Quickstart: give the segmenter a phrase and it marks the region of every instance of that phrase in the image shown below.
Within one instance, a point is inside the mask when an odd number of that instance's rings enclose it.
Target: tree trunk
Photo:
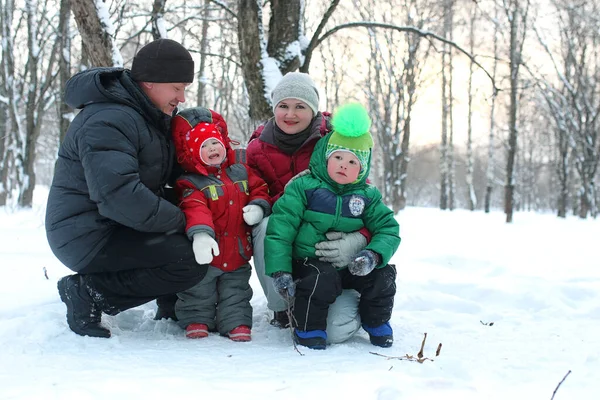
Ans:
[[[442,136],[440,146],[440,209],[445,211],[448,207],[448,158],[448,97],[446,91],[447,87],[446,66],[446,48],[444,48],[442,56],[442,89],[441,93],[442,99]]]
[[[473,153],[472,128],[473,112],[472,104],[473,102],[473,62],[471,61],[469,65],[468,92],[468,124],[466,157],[467,157],[466,179],[467,187],[467,203],[469,211],[474,211],[476,206],[476,198],[473,183],[473,174],[474,170]],[[474,27],[477,16],[477,8],[471,3],[471,12],[469,36],[470,53],[474,54],[474,41],[475,43]]]
[[[510,26],[510,93],[509,116],[509,135],[506,174],[505,195],[505,206],[506,222],[511,223],[513,219],[514,199],[514,170],[517,151],[517,137],[518,133],[517,126],[518,88],[518,78],[520,61],[519,46],[517,39],[520,9],[519,11],[518,1],[511,13]]]
[[[25,130],[26,134],[23,152],[23,171],[22,188],[19,195],[19,205],[23,207],[31,207],[36,180],[34,165],[35,161],[35,148],[40,129],[38,125],[39,121],[37,113],[38,109],[36,105],[38,99],[39,89],[38,69],[39,67],[39,52],[33,50],[40,46],[37,42],[36,31],[38,23],[37,18],[37,10],[31,7],[32,3],[26,1],[28,42],[28,51],[27,74],[29,78],[28,84],[30,88],[27,95],[25,114],[26,118],[26,123]]]
[[[449,132],[448,149],[448,209],[452,211],[455,209],[455,168],[454,145],[453,102],[454,104],[453,91],[453,57],[452,48],[448,45],[448,100],[448,128]],[[449,0],[448,15],[448,29],[447,33],[450,41],[453,41],[453,20],[454,0]]]
[[[283,76],[288,72],[297,70],[300,65],[299,58],[297,54],[290,55],[289,49],[292,44],[296,42],[299,47],[299,39],[301,31],[300,24],[301,16],[301,1],[297,0],[271,0],[271,18],[270,16],[267,50],[268,55],[280,61],[279,69]]]
[[[266,49],[262,49],[262,44],[265,39],[262,33],[262,12],[256,0],[240,0],[238,14],[238,32],[240,55],[244,79],[249,98],[249,114],[251,119],[255,122],[267,120],[272,114],[270,103],[267,99],[263,70],[264,67],[261,56]]]
[[[409,151],[409,146],[411,130],[411,111],[410,108],[407,112],[407,116],[405,121],[404,128],[403,136],[401,146],[400,173],[400,186],[398,204],[398,211],[403,210],[406,206],[406,179],[408,171],[408,166],[410,158]]]
[[[419,47],[420,43],[420,37],[413,35],[407,37],[408,47],[408,53],[405,62],[405,85],[407,94],[406,99],[406,105],[404,127],[401,145],[400,164],[400,189],[399,210],[403,210],[406,206],[407,201],[406,190],[406,184],[408,173],[408,167],[410,160],[410,149],[411,127],[413,106],[416,100],[417,78],[419,73],[417,65]],[[408,15],[407,25],[414,25],[413,15]],[[426,62],[423,58],[421,61]]]
[[[448,45],[444,44],[442,48],[442,89],[441,93],[442,115],[442,135],[440,147],[440,209],[445,210],[449,208],[450,204],[449,191],[450,191],[449,150],[448,136],[449,116],[449,104],[451,100],[448,93],[448,83],[447,70],[449,63],[447,59],[450,50]],[[443,34],[445,38],[448,37],[451,28],[450,15],[450,9],[452,5],[452,0],[446,0],[444,6],[444,15]]]
[[[206,63],[206,52],[208,48],[208,30],[210,13],[209,10],[210,0],[204,0],[204,10],[203,14],[200,44],[200,63],[197,82],[198,87],[197,100],[197,105],[202,106],[205,104],[206,90],[206,79],[205,75]]]
[[[8,163],[7,143],[8,141],[8,110],[4,102],[0,102],[0,207],[6,205],[8,194],[8,184],[7,180],[9,168]],[[3,87],[4,83],[0,74],[0,96],[5,97]],[[0,61],[0,68],[4,66]]]
[[[66,103],[64,97],[64,90],[67,81],[71,75],[71,42],[69,25],[71,12],[69,0],[61,0],[59,20],[60,44],[59,71],[59,80],[61,89],[59,92],[59,144],[63,142],[67,130],[71,120],[72,110]]]
[[[82,38],[83,49],[87,59],[91,65],[96,67],[103,66],[112,66],[115,64],[113,60],[113,45],[111,36],[107,32],[103,24],[98,15],[98,12],[95,4],[95,0],[70,0],[72,10],[80,34]]]
[[[6,205],[7,201],[10,197],[11,184],[9,178],[10,172],[13,171],[12,158],[9,144],[12,136],[12,115],[11,111],[13,105],[14,99],[13,93],[14,89],[14,67],[12,26],[14,7],[14,0],[0,0],[0,35],[3,39],[4,43],[0,48],[1,55],[0,60],[0,95],[4,98],[9,99],[9,103],[0,102],[0,206]]]
[[[164,11],[166,0],[154,0],[151,15],[152,36],[154,40],[166,38],[166,32],[163,32],[163,19]]]
[[[567,138],[567,133],[558,127],[556,136],[557,135],[559,150],[559,158],[557,164],[557,172],[559,183],[559,192],[557,204],[557,216],[561,218],[566,218],[568,205],[569,193],[569,146]]]
[[[494,152],[495,130],[495,114],[496,94],[494,93],[491,100],[490,115],[490,124],[488,148],[488,157],[486,171],[486,187],[484,205],[485,213],[490,213],[491,199],[494,183],[494,175],[495,165]],[[498,24],[494,24],[494,37],[493,42],[494,54],[494,58],[492,76],[495,81],[496,78],[498,59],[498,37],[499,31]],[[495,19],[498,20],[499,16],[500,8],[496,6],[495,9]]]

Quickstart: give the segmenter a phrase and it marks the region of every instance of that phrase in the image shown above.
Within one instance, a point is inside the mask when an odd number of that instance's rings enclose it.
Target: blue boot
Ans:
[[[293,339],[295,343],[313,349],[318,350],[322,350],[326,348],[326,343],[327,335],[326,331],[322,330],[301,331],[297,329],[294,329]]]
[[[371,343],[376,346],[386,348],[393,346],[393,331],[388,321],[383,324],[376,327],[371,327],[365,324],[362,325],[363,329],[369,334],[370,340]]]

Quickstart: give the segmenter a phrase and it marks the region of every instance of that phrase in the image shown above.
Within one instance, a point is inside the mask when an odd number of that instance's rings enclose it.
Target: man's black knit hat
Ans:
[[[177,42],[169,39],[158,39],[142,47],[135,56],[132,64],[131,73],[132,79],[139,82],[150,82],[189,83],[193,82],[194,76],[194,62],[188,50]]]

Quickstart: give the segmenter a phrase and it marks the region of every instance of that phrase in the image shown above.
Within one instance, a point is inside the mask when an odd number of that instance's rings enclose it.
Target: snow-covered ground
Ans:
[[[395,345],[388,349],[373,348],[362,330],[347,343],[330,346],[326,351],[294,350],[288,331],[271,327],[265,301],[255,276],[252,280],[254,316],[253,342],[239,344],[217,335],[201,340],[187,340],[175,322],[154,320],[154,302],[102,320],[113,332],[111,340],[76,336],[66,326],[65,309],[56,292],[56,280],[70,272],[54,258],[46,242],[43,224],[45,193],[37,189],[34,210],[0,210],[0,399],[204,399],[208,398],[263,399],[489,399],[550,399],[559,382],[569,370],[573,371],[556,392],[554,399],[600,399],[600,220],[559,219],[551,215],[516,213],[514,224],[504,224],[504,214],[462,211],[444,212],[434,209],[409,208],[398,215],[403,243],[392,261],[398,266],[398,290],[391,324],[395,332]],[[435,360],[419,363],[398,359],[407,355],[417,356],[425,331],[428,335],[423,354]],[[443,343],[440,356],[435,357],[437,343]]]

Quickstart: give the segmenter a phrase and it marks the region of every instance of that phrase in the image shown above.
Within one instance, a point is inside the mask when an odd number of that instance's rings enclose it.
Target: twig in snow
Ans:
[[[368,353],[382,357],[383,357],[389,360],[393,359],[410,361],[415,362],[422,363],[427,360],[432,361],[434,360],[427,358],[420,358],[412,356],[408,354],[407,354],[403,356],[389,356],[382,354],[374,352],[370,352]]]
[[[293,337],[294,335],[294,325],[293,321],[294,319],[293,314],[291,308],[291,299],[288,293],[286,293],[286,298],[287,306],[286,313],[288,318],[289,324],[289,328],[292,339],[292,342],[295,350],[302,356],[304,356],[304,354],[299,350],[295,341]]]
[[[424,346],[426,341],[427,335],[427,333],[424,333],[424,337],[422,341],[420,350],[417,355],[418,358],[423,358],[423,354]]]
[[[421,364],[428,360],[433,362],[435,360],[425,357],[424,356],[423,352],[427,334],[428,333],[424,333],[424,337],[421,346],[420,350],[416,357],[411,355],[407,354],[403,356],[389,356],[374,352],[369,353],[378,356],[384,357],[389,360],[394,359],[410,361],[421,363]],[[439,344],[436,350],[436,356],[440,356],[439,355],[441,351],[442,343]]]
[[[43,267],[43,269],[44,275],[47,280],[49,280],[49,277],[48,276],[46,267]]]
[[[553,393],[551,400],[553,400],[558,389],[559,389],[561,385],[565,380],[571,372],[571,370],[570,369],[558,384]]]
[[[489,326],[493,326],[494,324],[494,322],[488,322],[490,323],[484,322],[480,320],[480,322],[482,325]]]

